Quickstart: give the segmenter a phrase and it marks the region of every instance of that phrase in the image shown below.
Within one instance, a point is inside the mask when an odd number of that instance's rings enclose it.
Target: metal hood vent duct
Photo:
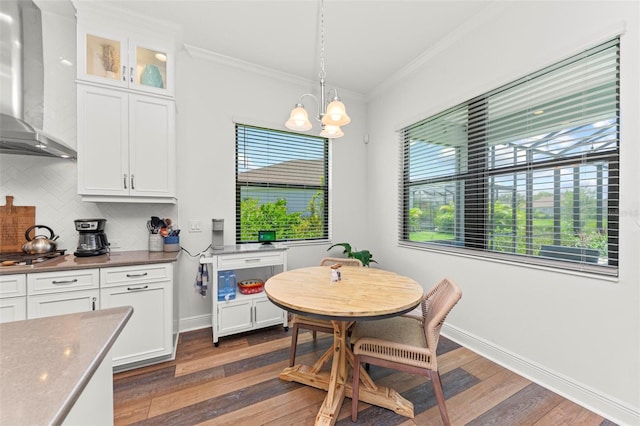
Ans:
[[[41,10],[30,0],[2,0],[0,4],[1,50],[0,89],[1,93],[0,130],[0,153],[54,157],[76,159],[76,151],[61,141],[42,131],[44,110],[44,73]]]

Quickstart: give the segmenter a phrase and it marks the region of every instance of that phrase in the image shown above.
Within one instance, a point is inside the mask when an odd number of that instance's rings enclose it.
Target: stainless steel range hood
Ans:
[[[56,138],[42,131],[44,110],[44,74],[42,28],[42,19],[40,9],[30,0],[4,0],[0,1],[1,51],[0,89],[2,94],[0,117],[0,153],[67,158],[76,159],[75,150]]]

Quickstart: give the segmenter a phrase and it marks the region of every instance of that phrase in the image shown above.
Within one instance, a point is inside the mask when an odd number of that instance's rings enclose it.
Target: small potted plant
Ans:
[[[371,262],[372,263],[378,263],[373,258],[373,256],[370,251],[366,250],[357,251],[353,251],[351,245],[348,243],[337,243],[328,248],[327,251],[329,251],[333,248],[339,246],[344,248],[343,254],[346,254],[348,258],[354,258],[360,260],[365,267],[369,266]]]

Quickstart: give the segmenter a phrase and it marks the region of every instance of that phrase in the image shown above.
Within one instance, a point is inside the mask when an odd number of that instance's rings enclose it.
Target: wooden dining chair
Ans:
[[[292,318],[292,339],[290,351],[290,361],[289,366],[293,366],[295,363],[295,358],[297,346],[298,333],[300,328],[312,330],[313,340],[315,341],[317,337],[317,331],[333,334],[334,331],[333,326],[330,321],[326,320],[317,319],[297,314],[294,314]],[[321,260],[320,266],[328,266],[339,263],[344,266],[349,266],[362,267],[363,265],[359,259],[347,258],[336,258],[326,257]]]
[[[424,294],[421,304],[422,316],[419,320],[411,316],[400,316],[381,320],[357,322],[352,329],[351,341],[353,345],[354,361],[352,391],[352,421],[357,421],[360,372],[360,363],[366,363],[429,377],[432,383],[438,406],[444,425],[450,425],[437,363],[436,351],[441,329],[447,315],[460,299],[462,294],[458,286],[449,279],[445,278]]]

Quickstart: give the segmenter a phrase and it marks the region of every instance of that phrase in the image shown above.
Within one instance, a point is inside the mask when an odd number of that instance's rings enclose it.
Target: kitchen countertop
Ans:
[[[51,272],[69,270],[125,266],[143,264],[149,264],[171,262],[177,261],[180,251],[172,252],[127,251],[123,251],[97,256],[81,257],[77,257],[72,254],[68,254],[38,264],[25,266],[0,266],[0,275],[42,272]]]
[[[103,360],[134,311],[130,306],[74,314],[5,323],[0,324],[0,383],[0,424],[6,425],[49,424],[61,424]]]

